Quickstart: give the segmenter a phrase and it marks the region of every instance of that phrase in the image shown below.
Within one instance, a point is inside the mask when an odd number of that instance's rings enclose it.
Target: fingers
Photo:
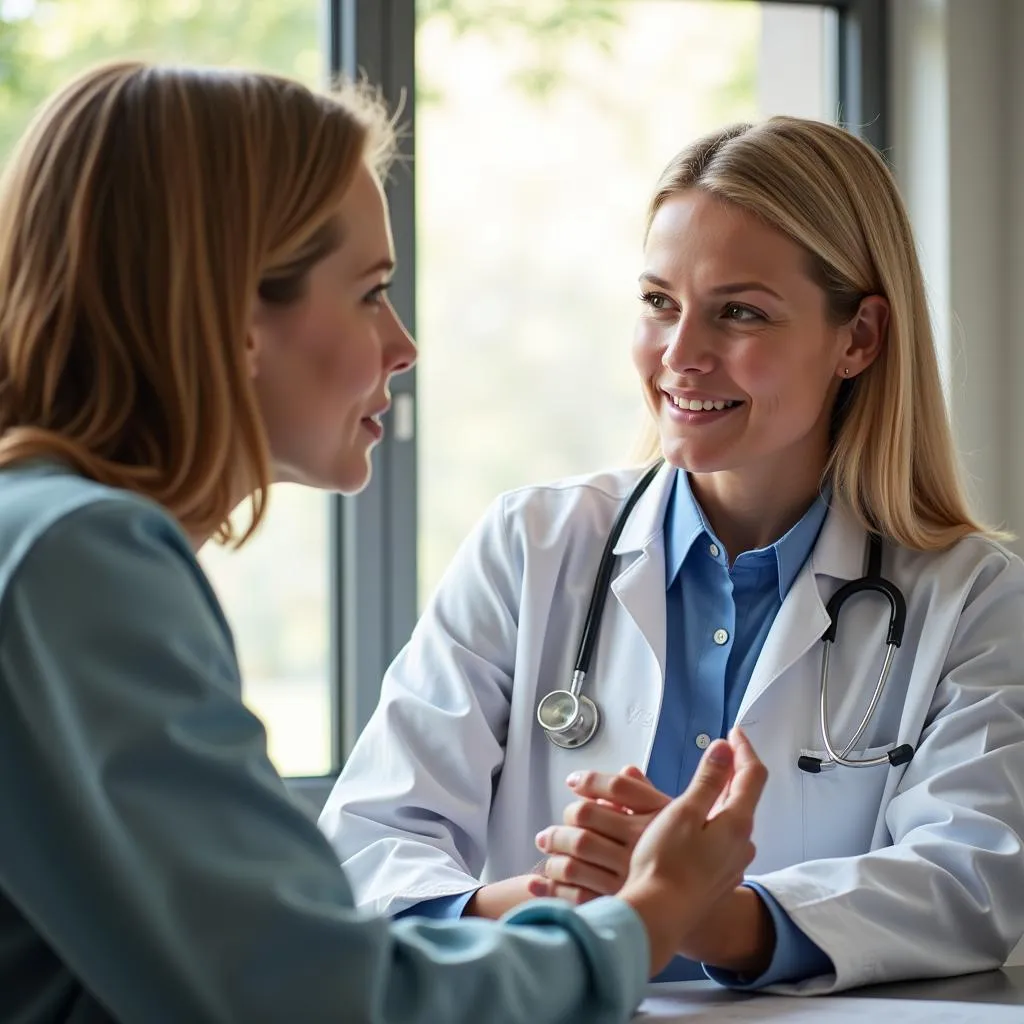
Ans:
[[[767,770],[754,751],[746,736],[740,728],[736,727],[730,732],[730,742],[734,755],[734,767],[728,795],[724,802],[723,810],[746,816],[752,817],[767,780]]]
[[[715,740],[706,750],[689,785],[682,797],[682,803],[692,812],[698,815],[702,822],[706,819],[725,788],[729,783],[733,773],[734,753],[730,743],[724,740]]]
[[[659,811],[670,802],[670,798],[655,788],[639,771],[631,766],[622,773],[611,774],[589,771],[575,772],[566,780],[576,795],[592,800],[603,800],[637,813],[646,814]]]
[[[605,870],[568,856],[558,855],[549,857],[545,865],[544,876],[557,885],[564,885],[587,890],[598,895],[611,895],[618,892],[625,879],[624,875]]]
[[[629,814],[617,808],[589,800],[581,800],[568,805],[563,814],[563,823],[576,829],[585,830],[627,847],[634,845],[638,836],[650,819],[649,815]]]
[[[576,906],[596,898],[601,894],[574,886],[561,884],[544,877],[531,877],[527,884],[527,889],[530,895],[536,898],[551,897],[565,899]]]
[[[570,857],[624,877],[627,868],[630,850],[628,846],[586,829],[563,825],[550,827],[537,834],[536,847],[550,856],[559,855]]]

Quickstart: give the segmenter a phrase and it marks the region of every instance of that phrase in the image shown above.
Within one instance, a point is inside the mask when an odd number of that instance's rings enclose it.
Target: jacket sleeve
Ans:
[[[986,562],[962,610],[917,748],[884,817],[893,844],[858,856],[811,861],[755,878],[833,962],[835,972],[771,990],[800,994],[828,993],[868,983],[976,972],[1001,966],[1024,932],[1024,564],[1003,554]]]
[[[321,815],[320,826],[336,850],[350,880],[359,906],[392,916],[417,903],[476,890],[486,854],[487,828],[495,780],[504,760],[515,658],[522,568],[509,546],[500,499],[460,548],[405,647],[385,674],[378,706],[358,740]]]
[[[0,817],[5,822],[0,854],[0,888],[73,974],[118,1020],[222,1022],[456,1022],[625,1021],[641,997],[648,953],[642,924],[623,902],[607,898],[581,914],[551,900],[526,905],[502,925],[483,921],[389,921],[354,910],[348,884],[329,844],[289,795],[267,757],[263,727],[242,705],[232,641],[212,594],[179,531],[156,511],[115,500],[87,506],[53,525],[26,555],[0,606]]]

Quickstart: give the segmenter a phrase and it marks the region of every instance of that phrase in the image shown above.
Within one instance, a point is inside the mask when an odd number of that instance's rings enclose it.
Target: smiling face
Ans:
[[[720,474],[767,495],[797,469],[815,481],[827,462],[831,411],[842,378],[856,376],[877,354],[885,312],[873,298],[867,299],[849,324],[836,326],[829,320],[826,291],[811,277],[810,254],[789,238],[739,207],[699,190],[687,190],[666,200],[654,216],[645,247],[645,268],[640,280],[642,308],[635,332],[634,357],[667,461],[694,474]]]
[[[382,435],[381,417],[390,404],[389,382],[392,375],[408,369],[414,363],[416,349],[385,294],[394,270],[394,252],[386,202],[377,177],[365,164],[360,167],[339,208],[336,225],[341,243],[315,264],[302,282],[299,295],[286,301],[257,300],[252,319],[250,339],[254,383],[271,452],[275,480],[300,482],[325,489],[354,493],[366,484],[371,471],[370,452]]]

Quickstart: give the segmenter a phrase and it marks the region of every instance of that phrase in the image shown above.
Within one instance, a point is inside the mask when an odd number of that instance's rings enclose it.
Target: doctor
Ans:
[[[704,137],[671,160],[654,192],[641,267],[635,362],[665,460],[629,515],[620,535],[594,659],[581,691],[600,709],[600,725],[588,744],[567,750],[550,741],[537,718],[543,695],[569,686],[596,569],[618,511],[640,477],[634,469],[516,490],[499,498],[463,546],[384,682],[379,704],[320,819],[364,907],[396,916],[496,916],[536,892],[580,901],[617,890],[647,813],[684,788],[705,746],[739,722],[770,770],[753,831],[758,852],[747,877],[691,931],[666,977],[697,977],[701,964],[724,983],[817,994],[884,980],[976,971],[1000,966],[1024,930],[1024,567],[971,513],[961,487],[941,389],[922,278],[907,216],[887,167],[870,147],[835,127],[787,117]],[[862,593],[845,602],[829,657],[825,716],[820,712],[823,641],[833,594],[868,573],[869,529],[881,539],[876,569],[900,594]],[[898,647],[886,645],[899,602],[905,600],[905,629]],[[890,673],[873,700],[888,653]]]

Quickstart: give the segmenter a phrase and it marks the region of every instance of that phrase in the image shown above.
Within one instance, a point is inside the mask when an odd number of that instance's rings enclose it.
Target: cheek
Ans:
[[[356,395],[372,391],[376,384],[380,369],[372,328],[357,318],[347,318],[336,315],[323,315],[306,323],[304,330],[295,337],[292,355],[296,372],[310,392],[327,398],[341,394]]]
[[[811,423],[817,419],[828,399],[830,376],[819,358],[801,357],[800,350],[790,350],[787,359],[778,345],[764,345],[748,351],[745,358],[736,362],[734,378],[752,397],[754,407],[768,412],[785,414],[785,419]]]
[[[632,356],[635,367],[642,376],[649,376],[656,372],[661,365],[662,348],[660,338],[660,332],[657,327],[652,321],[643,318],[638,320],[634,329],[632,344]]]

